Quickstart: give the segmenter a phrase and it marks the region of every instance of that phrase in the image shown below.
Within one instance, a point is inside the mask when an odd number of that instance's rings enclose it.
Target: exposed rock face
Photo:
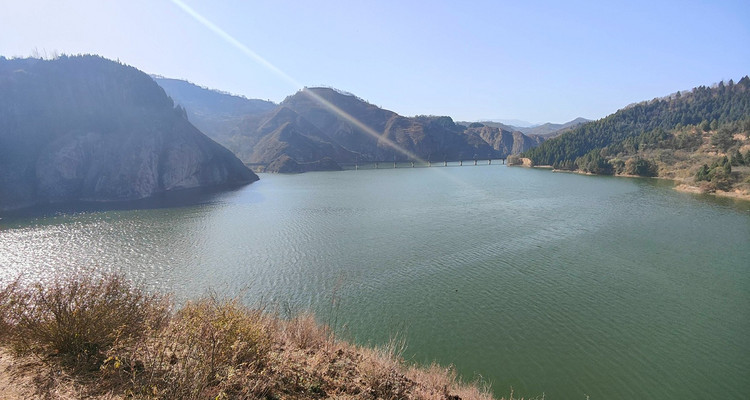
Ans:
[[[487,126],[482,126],[468,127],[467,131],[474,132],[489,144],[503,156],[518,154],[540,144],[544,140],[537,136],[529,136],[517,131],[511,132],[500,128]]]
[[[78,57],[65,57],[52,61],[32,59],[0,60],[0,209],[8,210],[43,203],[78,201],[120,201],[146,198],[162,192],[193,188],[244,184],[259,179],[229,151],[207,137],[187,121],[184,109],[174,107],[173,102],[149,76],[131,67],[93,56]]]

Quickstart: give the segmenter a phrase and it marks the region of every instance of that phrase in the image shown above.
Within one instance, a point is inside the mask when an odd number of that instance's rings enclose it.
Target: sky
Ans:
[[[276,0],[233,1],[225,0],[0,0],[0,55],[8,58],[62,54],[97,54],[131,65],[148,73],[188,80],[196,84],[240,95],[278,102],[305,86],[328,86],[352,93],[376,105],[404,115],[447,115],[462,121],[516,119],[535,123],[568,121],[578,117],[600,119],[630,104],[729,79],[737,80],[750,73],[750,0],[614,1],[506,1]]]

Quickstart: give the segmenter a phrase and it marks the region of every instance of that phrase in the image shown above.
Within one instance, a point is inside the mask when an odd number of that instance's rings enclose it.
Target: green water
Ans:
[[[177,292],[180,299],[203,294],[209,287],[222,293],[240,293],[248,302],[295,310],[314,310],[321,321],[333,324],[342,335],[362,343],[383,344],[395,335],[406,341],[405,357],[413,362],[452,364],[467,379],[483,378],[498,395],[542,396],[548,399],[746,399],[750,398],[750,204],[674,192],[666,181],[583,176],[493,165],[438,168],[390,169],[261,176],[262,180],[236,191],[203,199],[200,205],[132,211],[108,211],[28,217],[4,217],[0,222],[0,272],[7,277],[22,272],[27,279],[49,279],[53,272],[69,269],[119,269],[153,286]]]

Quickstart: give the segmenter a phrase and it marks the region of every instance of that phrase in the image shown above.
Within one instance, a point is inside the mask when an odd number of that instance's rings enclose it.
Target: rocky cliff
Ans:
[[[0,58],[0,211],[45,203],[77,201],[120,201],[146,198],[164,192],[203,187],[217,187],[243,184],[258,180],[257,176],[229,151],[204,135],[187,120],[185,110],[175,104],[150,77],[134,68],[94,56],[63,57],[53,60]]]

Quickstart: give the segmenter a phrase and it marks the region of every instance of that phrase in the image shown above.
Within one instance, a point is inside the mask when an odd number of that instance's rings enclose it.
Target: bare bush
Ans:
[[[4,324],[9,331],[6,336],[13,349],[22,353],[32,353],[43,356],[60,356],[67,365],[97,368],[107,350],[116,342],[124,342],[141,339],[144,332],[153,327],[157,328],[166,322],[169,314],[168,304],[161,295],[151,294],[127,281],[121,274],[111,274],[100,278],[79,275],[69,279],[60,279],[48,286],[38,282],[27,288],[17,284],[9,286],[4,303]]]

